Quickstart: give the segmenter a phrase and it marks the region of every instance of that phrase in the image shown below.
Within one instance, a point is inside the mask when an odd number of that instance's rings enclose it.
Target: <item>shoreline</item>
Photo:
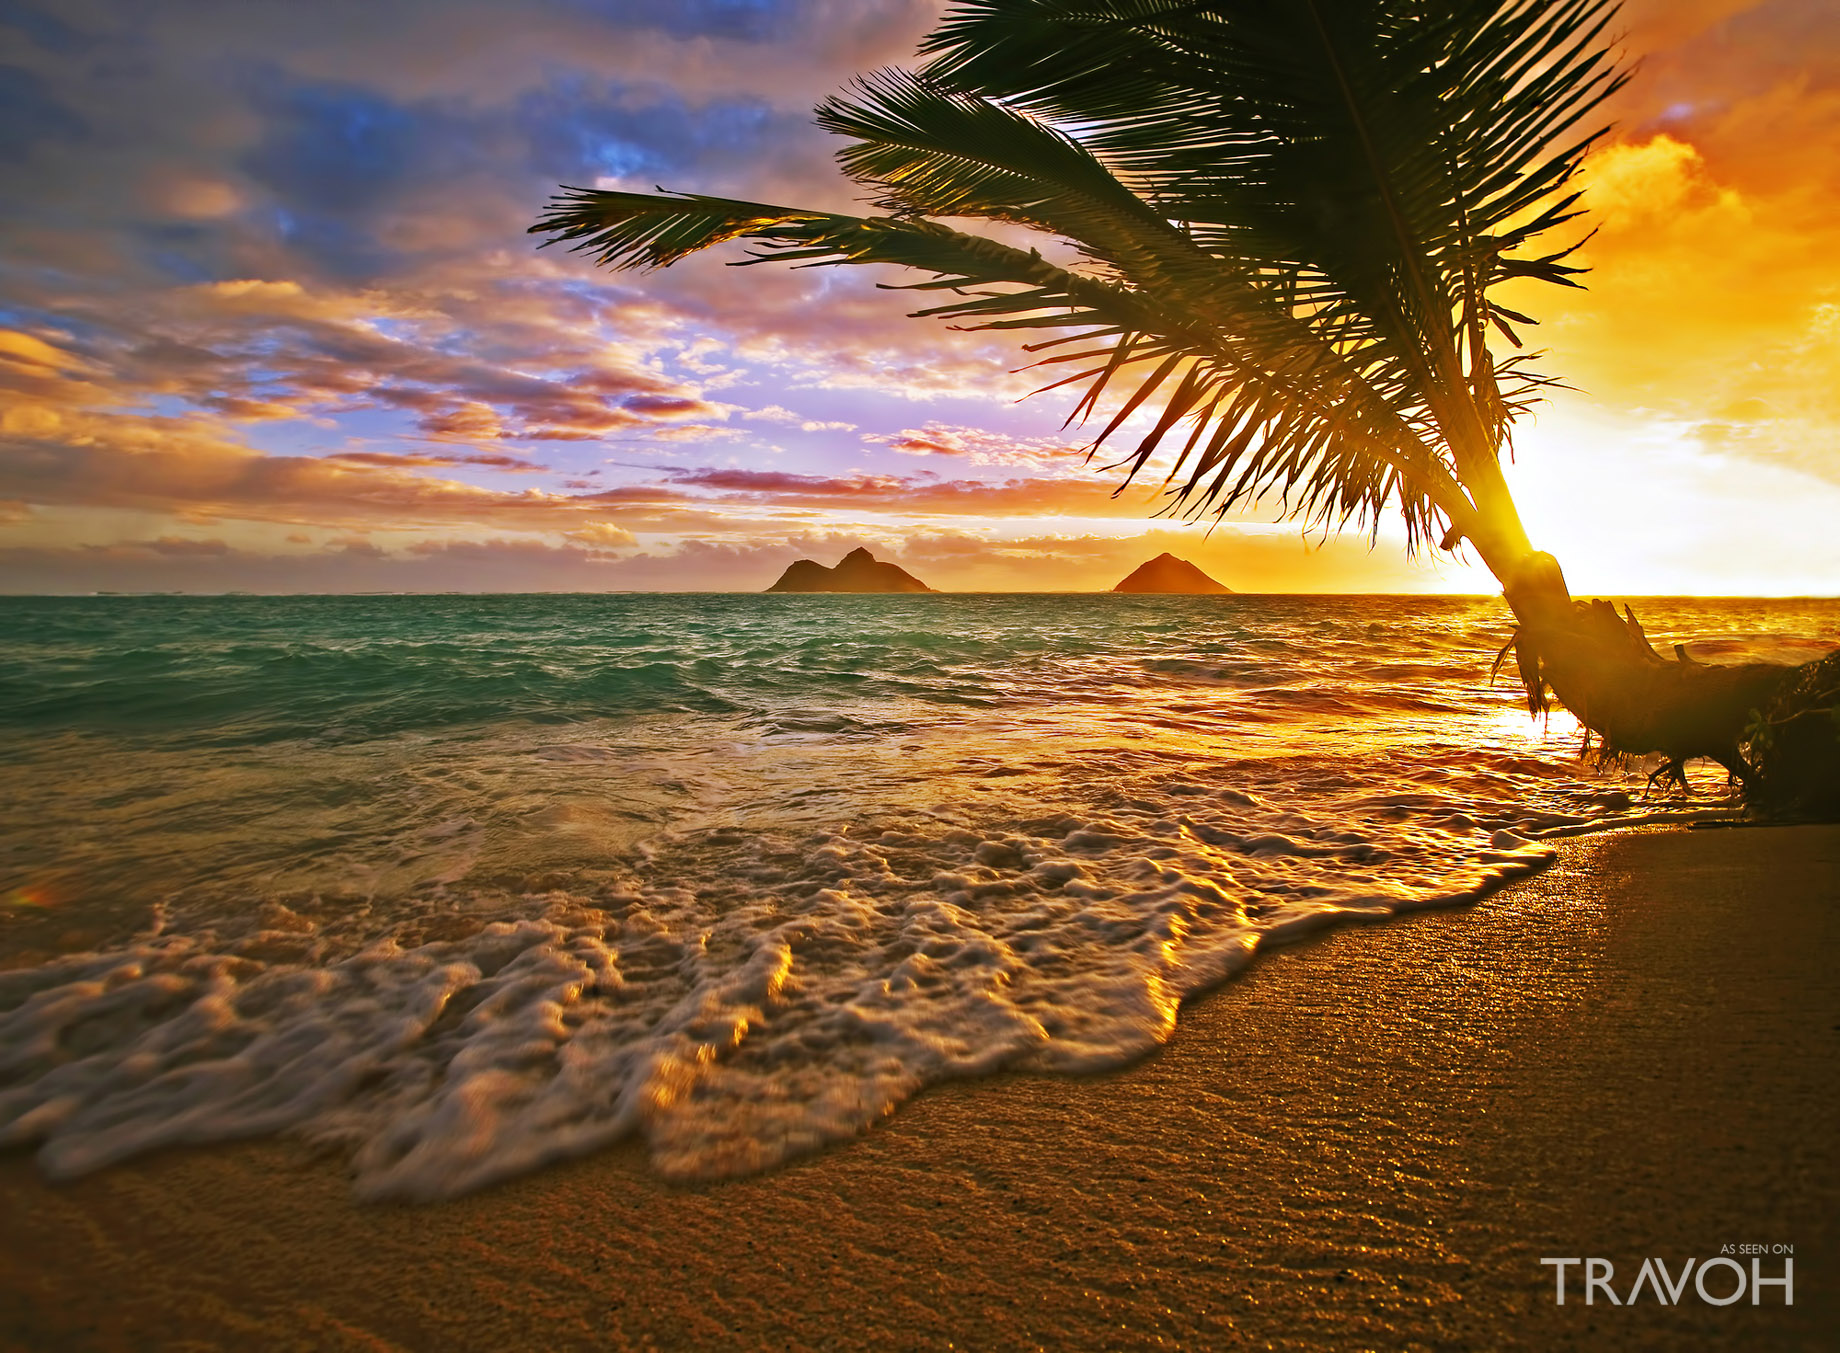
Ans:
[[[1712,830],[1628,828],[1556,842],[1558,862],[1470,904],[1344,926],[1270,950],[1242,975],[1186,1005],[1171,1044],[1128,1069],[1084,1078],[1006,1074],[930,1088],[862,1137],[762,1176],[702,1186],[663,1183],[634,1143],[449,1202],[418,1206],[353,1203],[341,1163],[288,1140],[164,1152],[62,1186],[44,1184],[27,1153],[0,1155],[0,1344],[26,1348],[140,1348],[151,1338],[283,1348],[746,1347],[1099,1347],[1257,1343],[1273,1347],[1821,1347],[1835,1317],[1840,1176],[1840,978],[1830,962],[1840,930],[1840,826]],[[1794,1244],[1796,1305],[1771,1290],[1762,1305],[1584,1306],[1577,1289],[1557,1308],[1544,1256],[1606,1256],[1625,1295],[1644,1257],[1709,1259],[1724,1244]]]

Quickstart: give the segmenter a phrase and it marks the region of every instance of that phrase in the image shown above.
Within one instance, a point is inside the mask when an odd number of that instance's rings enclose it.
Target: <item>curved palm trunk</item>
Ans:
[[[1766,663],[1714,666],[1695,663],[1678,645],[1673,659],[1658,653],[1627,606],[1620,615],[1607,601],[1575,601],[1556,558],[1532,548],[1494,456],[1473,458],[1462,477],[1476,508],[1464,530],[1502,586],[1518,625],[1513,645],[1531,713],[1548,708],[1548,691],[1600,739],[1607,753],[1666,757],[1659,774],[1681,779],[1685,761],[1703,757],[1719,763],[1758,806],[1775,811],[1840,813],[1840,727],[1831,714],[1840,685],[1840,655],[1802,668]]]
[[[1453,524],[1444,546],[1467,537],[1498,580],[1518,625],[1512,645],[1531,714],[1548,709],[1548,691],[1600,739],[1604,753],[1615,755],[1661,754],[1665,759],[1656,775],[1684,784],[1684,763],[1708,757],[1724,767],[1752,805],[1765,812],[1840,817],[1840,655],[1801,667],[1765,663],[1713,666],[1695,663],[1678,644],[1673,659],[1656,652],[1633,613],[1602,600],[1574,600],[1557,559],[1532,547],[1502,471],[1497,447],[1478,418],[1475,404],[1447,394],[1437,405],[1455,456],[1459,496],[1454,498],[1433,484],[1424,487]]]
[[[1509,426],[1552,382],[1488,347],[1491,325],[1520,347],[1511,324],[1534,321],[1491,301],[1491,288],[1525,279],[1574,286],[1573,246],[1540,256],[1533,242],[1579,215],[1571,183],[1595,137],[1577,127],[1624,80],[1600,40],[1613,0],[1323,0],[1291,5],[962,0],[923,50],[938,58],[923,72],[884,71],[820,108],[820,124],[851,139],[840,162],[887,215],[847,216],[696,195],[569,189],[534,227],[618,269],[663,267],[710,245],[745,238],[765,257],[801,264],[898,264],[931,275],[915,287],[954,298],[915,312],[982,330],[1063,331],[1025,348],[1078,366],[1047,388],[1083,383],[1075,421],[1092,413],[1115,375],[1137,385],[1093,443],[1095,449],[1155,395],[1163,412],[1126,462],[1136,474],[1185,420],[1190,427],[1170,473],[1176,501],[1215,515],[1277,493],[1290,514],[1346,522],[1402,510],[1410,543],[1471,541],[1500,582],[1519,623],[1515,644],[1531,710],[1545,709],[1549,690],[1615,753],[1661,753],[1674,775],[1693,756],[1718,760],[1757,804],[1828,802],[1840,817],[1840,742],[1831,713],[1840,692],[1840,657],[1829,665],[1710,667],[1656,653],[1632,614],[1572,599],[1556,560],[1532,548],[1498,460]],[[1029,251],[941,224],[970,216],[1025,226],[1074,243],[1095,268],[1064,269]]]
[[[1547,709],[1549,692],[1599,738],[1607,754],[1660,754],[1667,759],[1657,774],[1683,781],[1684,762],[1704,756],[1723,766],[1757,808],[1780,815],[1840,816],[1840,653],[1800,667],[1766,663],[1713,666],[1694,662],[1678,644],[1673,659],[1656,652],[1633,613],[1602,600],[1578,601],[1572,597],[1557,559],[1531,548],[1503,484],[1499,498],[1484,494],[1483,527],[1471,537],[1499,582],[1518,623],[1513,645],[1531,713]]]
[[[1532,710],[1544,708],[1546,688],[1603,741],[1606,751],[1633,754],[1660,753],[1668,759],[1664,769],[1677,775],[1684,761],[1702,756],[1718,762],[1738,781],[1748,786],[1754,770],[1741,751],[1747,728],[1797,669],[1775,664],[1709,666],[1695,663],[1680,649],[1672,660],[1656,652],[1635,616],[1626,607],[1621,615],[1606,601],[1573,601],[1557,564],[1549,554],[1529,554],[1505,593],[1520,625],[1515,642],[1518,664]]]

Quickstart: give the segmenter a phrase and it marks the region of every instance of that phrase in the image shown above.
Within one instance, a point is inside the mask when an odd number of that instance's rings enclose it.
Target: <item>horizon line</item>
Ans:
[[[381,589],[334,591],[271,591],[232,589],[217,591],[104,589],[20,592],[0,590],[0,600],[24,600],[180,597],[189,598],[261,597],[568,596],[714,596],[833,597],[1041,596],[1192,597],[1212,600],[1281,597],[1374,597],[1424,599],[1502,599],[1499,592],[1382,591],[1264,591],[1233,589],[1223,593],[1155,592],[1122,592],[1115,589],[929,589],[924,592],[780,592],[769,589],[539,589],[535,590]],[[1794,593],[1619,592],[1575,593],[1575,598],[1595,597],[1640,600],[1808,601],[1840,601],[1840,594]]]

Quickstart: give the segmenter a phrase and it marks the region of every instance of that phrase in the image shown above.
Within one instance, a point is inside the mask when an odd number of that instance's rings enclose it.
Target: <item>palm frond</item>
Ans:
[[[1068,330],[1027,346],[1043,367],[1074,368],[1047,387],[1084,387],[1069,421],[1096,415],[1104,392],[1121,392],[1096,449],[1141,410],[1158,410],[1136,447],[1115,463],[1135,477],[1167,442],[1170,510],[1214,514],[1264,499],[1321,524],[1373,523],[1388,504],[1404,513],[1409,539],[1512,539],[1520,530],[1498,468],[1513,422],[1554,383],[1519,346],[1534,317],[1493,298],[1501,284],[1528,279],[1576,286],[1570,246],[1539,252],[1536,242],[1580,213],[1571,181],[1597,133],[1579,126],[1623,80],[1603,46],[1612,0],[994,0],[960,0],[921,49],[931,59],[919,72],[881,71],[818,108],[819,123],[849,140],[839,159],[846,173],[875,192],[876,216],[839,216],[708,197],[570,191],[535,228],[617,267],[659,267],[726,239],[756,242],[752,262],[893,263],[932,274],[914,287],[952,296],[917,313],[989,330]],[[939,223],[938,216],[1020,224],[1070,242],[1084,261],[1074,268]]]

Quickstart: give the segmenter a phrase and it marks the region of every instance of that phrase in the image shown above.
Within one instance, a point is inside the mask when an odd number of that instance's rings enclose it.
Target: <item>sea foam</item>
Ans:
[[[112,952],[81,954],[0,978],[0,1143],[35,1144],[47,1172],[68,1177],[158,1147],[288,1131],[349,1147],[359,1190],[368,1196],[442,1197],[639,1134],[664,1173],[700,1179],[758,1170],[860,1131],[928,1083],[1006,1068],[1067,1072],[1113,1067],[1150,1051],[1172,1033],[1180,1000],[1233,974],[1259,949],[1345,918],[1464,900],[1549,858],[1549,849],[1501,834],[1462,853],[1410,831],[1375,837],[1298,814],[1254,815],[1231,793],[1215,800],[1184,794],[1179,815],[1140,810],[1036,825],[989,838],[964,830],[814,837],[775,870],[716,874],[645,894],[529,897],[530,915],[485,923],[468,937],[406,946],[387,936],[322,965],[248,957],[300,939],[300,930],[152,935]],[[766,844],[730,836],[718,856],[737,866],[759,859]],[[676,845],[711,869],[707,841]]]
[[[1468,901],[1551,858],[1550,839],[1607,824],[1716,812],[1719,785],[1700,773],[1697,805],[1644,803],[1643,769],[1581,764],[1575,724],[1529,721],[1514,692],[1483,680],[1506,629],[1498,602],[1297,598],[579,598],[20,602],[20,641],[0,648],[0,750],[13,768],[0,809],[10,907],[0,917],[0,1143],[34,1148],[48,1173],[65,1178],[162,1147],[287,1132],[344,1149],[364,1196],[438,1199],[630,1138],[670,1177],[707,1180],[763,1169],[858,1133],[931,1083],[997,1071],[1092,1072],[1142,1057],[1172,1035],[1182,1000],[1226,981],[1266,948],[1345,921]],[[1728,616],[1746,633],[1802,629],[1804,649],[1826,645],[1840,608],[1778,618],[1753,606]],[[1745,655],[1710,611],[1680,632],[1725,657]]]

